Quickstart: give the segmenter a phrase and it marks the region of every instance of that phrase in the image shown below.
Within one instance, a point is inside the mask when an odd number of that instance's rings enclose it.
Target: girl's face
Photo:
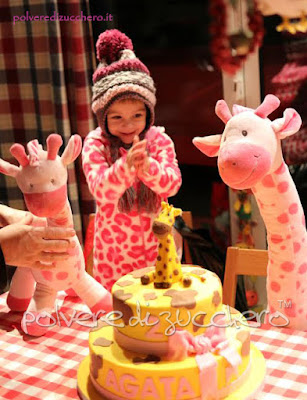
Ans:
[[[108,128],[111,134],[120,138],[122,142],[126,144],[130,144],[133,142],[133,138],[137,135],[137,136],[144,131],[146,124],[146,110],[145,105],[142,101],[136,100],[126,100],[118,100],[113,103],[109,108],[107,114],[107,122]]]

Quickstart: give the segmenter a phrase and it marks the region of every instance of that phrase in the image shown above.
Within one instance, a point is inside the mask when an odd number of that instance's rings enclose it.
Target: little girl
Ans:
[[[157,241],[151,230],[153,220],[159,212],[161,201],[177,193],[181,185],[181,176],[172,140],[164,133],[164,128],[154,126],[155,86],[147,68],[134,54],[131,40],[126,35],[114,29],[103,32],[97,42],[97,56],[100,62],[93,76],[93,91],[92,110],[96,114],[99,124],[97,129],[89,133],[85,140],[82,154],[84,171],[90,190],[97,202],[95,226],[93,277],[109,290],[118,278],[133,270],[153,265],[157,255]]]

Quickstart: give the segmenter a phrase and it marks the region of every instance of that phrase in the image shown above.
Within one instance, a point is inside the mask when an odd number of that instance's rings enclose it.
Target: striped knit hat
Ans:
[[[106,124],[106,111],[115,100],[126,98],[135,98],[144,102],[147,107],[147,123],[145,131],[154,123],[154,107],[156,103],[155,90],[154,83],[147,68],[135,55],[133,51],[133,45],[130,39],[123,33],[115,29],[111,29],[104,32],[100,35],[96,43],[97,57],[100,62],[93,76],[93,86],[92,109],[97,116],[101,128],[108,132]]]

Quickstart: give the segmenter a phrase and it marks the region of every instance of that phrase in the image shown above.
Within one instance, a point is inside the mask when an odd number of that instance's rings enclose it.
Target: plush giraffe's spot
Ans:
[[[157,272],[158,276],[162,276],[162,271],[160,270]]]
[[[297,304],[293,303],[292,299],[288,299],[286,300],[288,304],[291,303],[291,307],[285,307],[284,306],[283,311],[286,315],[287,316],[291,318],[292,316],[292,318],[296,317],[296,305]]]
[[[283,162],[278,169],[274,172],[276,175],[279,175],[285,172],[286,168],[285,169],[285,165]]]
[[[277,217],[277,221],[282,224],[285,224],[289,222],[289,219],[288,214],[284,213],[282,214]]]
[[[296,289],[299,289],[301,284],[298,280],[296,283]]]
[[[279,193],[283,193],[287,192],[287,191],[289,187],[289,183],[285,181],[280,183],[279,183],[277,187],[277,189]]]
[[[292,203],[289,207],[289,213],[292,215],[297,213],[298,211],[298,204],[296,203]]]
[[[281,250],[285,250],[286,248],[286,246],[284,245],[280,247]]]
[[[278,282],[272,281],[270,287],[271,285],[271,290],[277,293],[279,292],[281,288],[280,284],[276,283]]]
[[[68,275],[68,273],[66,272],[60,272],[56,274],[56,278],[59,280],[63,280],[67,279]]]
[[[272,202],[271,207],[275,207],[276,205],[277,204],[273,203]]]
[[[262,183],[264,187],[268,188],[276,186],[275,185],[273,179],[271,175],[267,175],[266,177],[262,179]]]
[[[292,236],[291,235],[287,235],[286,239],[287,237],[287,239],[291,239]]]
[[[285,276],[282,274],[278,276],[281,278],[279,279],[284,279]]]
[[[299,274],[305,274],[307,271],[307,263],[303,263],[302,266],[301,264],[298,270]]]
[[[177,269],[173,271],[173,272],[176,277],[179,273],[179,272]]]
[[[42,271],[41,273],[44,279],[49,280],[47,281],[52,281],[53,279],[53,273],[50,271],[45,270],[47,271]]]
[[[281,264],[281,269],[287,272],[290,272],[294,270],[295,266],[293,262],[287,261]]]
[[[301,246],[298,242],[294,242],[293,245],[294,253],[300,252],[299,251],[301,247]]]

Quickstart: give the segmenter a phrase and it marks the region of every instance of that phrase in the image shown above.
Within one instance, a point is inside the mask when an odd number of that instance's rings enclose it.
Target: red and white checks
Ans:
[[[69,328],[61,317],[61,326],[54,326],[44,337],[34,338],[22,334],[20,328],[21,314],[9,312],[5,302],[6,295],[1,295],[0,300],[0,399],[29,400],[61,400],[78,399],[77,388],[77,371],[79,364],[88,353],[88,335],[90,328],[81,325],[93,325],[92,320],[85,321],[87,314],[83,314],[84,322],[81,322],[81,314],[79,314],[79,323],[75,322]],[[307,400],[307,332],[302,332],[285,329],[270,329],[266,326],[261,329],[252,328],[252,340],[262,352],[266,360],[267,373],[263,387],[254,400],[273,400],[292,399]],[[81,311],[87,312],[86,307],[80,304],[77,299],[58,296],[58,302],[60,309],[67,321],[75,314]],[[58,315],[54,315],[56,320]]]

